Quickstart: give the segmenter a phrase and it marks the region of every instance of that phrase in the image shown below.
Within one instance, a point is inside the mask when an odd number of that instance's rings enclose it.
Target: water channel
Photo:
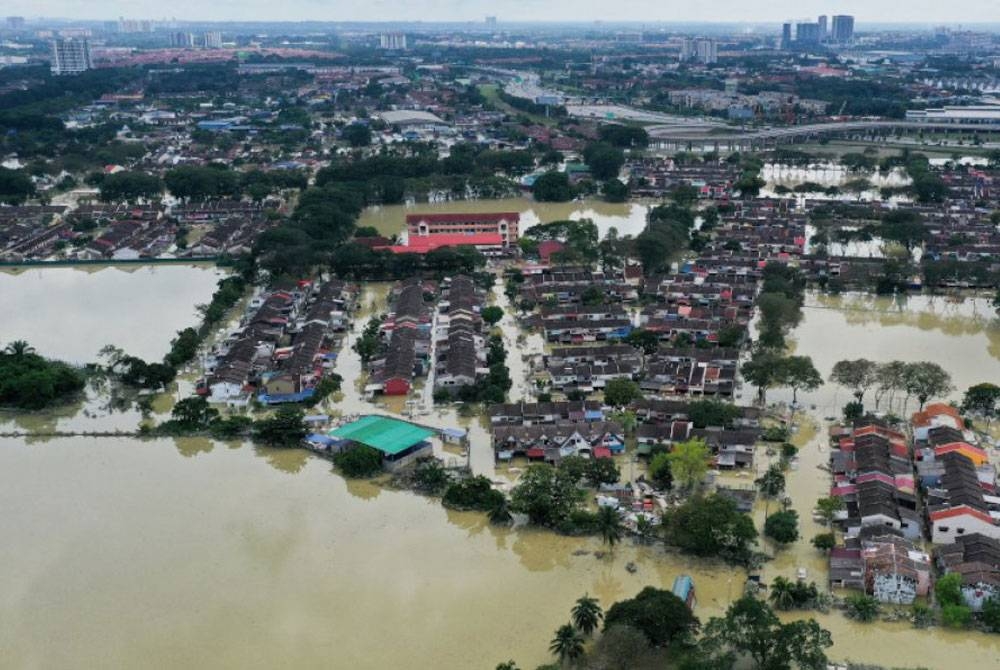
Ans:
[[[200,439],[159,440],[74,438],[25,440],[0,438],[0,587],[0,645],[4,667],[213,667],[490,668],[511,657],[527,668],[548,661],[548,641],[575,599],[587,591],[607,605],[650,584],[668,589],[677,573],[692,574],[698,589],[697,613],[704,621],[740,595],[743,572],[626,542],[610,556],[596,557],[600,542],[530,530],[492,527],[482,515],[448,512],[434,500],[368,483],[343,481],[325,460],[299,450],[278,451]],[[1000,376],[1000,330],[986,301],[914,296],[905,301],[857,296],[828,297],[810,293],[802,324],[793,335],[798,352],[812,355],[824,376],[840,357],[941,361],[951,370],[957,387]],[[906,623],[858,625],[833,612],[817,617],[834,635],[831,657],[893,666],[996,667],[1000,661],[1000,638],[973,633],[913,629]],[[818,407],[794,438],[804,448],[788,485],[802,519],[804,540],[775,554],[764,570],[765,581],[806,566],[810,579],[825,582],[824,560],[807,542],[816,531],[808,511],[827,488],[822,416],[836,413],[848,394],[829,385],[800,399]],[[71,360],[84,316],[76,309],[95,288],[86,280],[60,287],[55,316],[44,293],[20,319],[19,336],[37,343],[55,322],[63,333],[42,351]],[[370,314],[385,310],[387,284],[365,285],[361,311],[336,366],[347,382],[343,394],[324,409],[349,414],[373,409],[364,399],[360,360],[349,348]],[[459,417],[455,411],[389,403],[383,410],[414,409],[422,422],[467,427],[472,444],[468,457],[473,470],[501,480],[517,474],[494,468],[487,432],[478,417]],[[160,336],[160,314],[186,314],[169,322],[169,333],[197,321],[192,305],[210,297],[216,275],[207,273],[192,294],[177,290],[157,292],[147,332]],[[0,419],[1,426],[80,425],[85,405]],[[92,343],[129,343],[144,336],[122,327],[124,315],[113,311],[86,334]],[[149,303],[152,287],[134,273],[115,273],[114,289],[127,306]],[[522,380],[528,371],[522,357],[542,348],[538,336],[521,339],[507,334],[512,376]],[[90,408],[104,425],[134,429],[140,417],[134,412],[105,412]],[[6,275],[3,295],[32,274]],[[528,384],[516,383],[512,397],[527,397]],[[163,354],[167,334],[150,352]],[[105,281],[104,271],[80,276]],[[754,516],[762,522],[765,504],[759,503]],[[499,289],[494,300],[507,307]]]

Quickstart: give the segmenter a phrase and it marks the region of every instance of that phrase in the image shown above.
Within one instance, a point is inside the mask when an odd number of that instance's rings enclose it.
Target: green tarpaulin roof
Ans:
[[[369,415],[331,431],[330,435],[334,437],[360,443],[372,447],[389,455],[395,455],[433,435],[435,431],[400,420],[381,416]]]

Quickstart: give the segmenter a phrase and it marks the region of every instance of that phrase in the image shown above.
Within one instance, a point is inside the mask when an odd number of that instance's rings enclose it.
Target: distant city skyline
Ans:
[[[198,0],[95,0],[89,3],[78,0],[7,0],[3,13],[36,17],[88,20],[107,20],[119,17],[151,19],[172,18],[195,21],[473,21],[484,22],[487,15],[497,16],[499,22],[555,21],[662,22],[779,23],[786,20],[815,19],[818,15],[853,14],[863,30],[864,23],[981,23],[1000,22],[1000,3],[995,0],[960,0],[944,4],[937,0],[909,0],[903,13],[897,0],[773,0],[759,5],[735,0],[717,0],[712,3],[699,4],[669,0],[639,0],[613,9],[595,0],[551,0],[546,3],[530,3],[520,0],[426,0],[418,3],[395,0],[376,0],[365,3],[335,3],[322,0],[289,0],[279,3],[262,0],[217,0],[209,4]]]

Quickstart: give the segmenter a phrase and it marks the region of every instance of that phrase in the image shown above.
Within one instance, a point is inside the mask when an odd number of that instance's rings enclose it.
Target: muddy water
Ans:
[[[435,501],[366,484],[350,484],[330,473],[329,463],[299,451],[272,451],[220,444],[161,441],[104,440],[99,443],[66,439],[49,449],[0,440],[0,470],[3,474],[0,561],[0,643],[7,667],[200,667],[489,668],[513,655],[529,668],[544,661],[552,630],[566,620],[573,600],[588,591],[606,603],[631,595],[648,583],[668,586],[679,569],[695,573],[706,611],[724,605],[707,572],[683,563],[655,560],[658,551],[620,546],[611,560],[573,554],[601,549],[597,541],[491,527],[481,515],[447,512]],[[627,560],[641,565],[634,576],[624,569]]]
[[[93,362],[102,346],[112,344],[146,360],[158,359],[165,354],[176,331],[199,322],[195,306],[209,302],[223,271],[210,264],[189,265],[89,266],[84,269],[67,267],[24,270],[16,274],[0,271],[0,342],[22,339],[29,341],[41,354],[75,363]]]
[[[405,230],[405,215],[410,214],[468,212],[487,212],[512,211],[521,213],[520,227],[522,231],[533,225],[560,220],[576,220],[588,218],[594,221],[602,237],[614,226],[620,235],[638,235],[644,229],[647,205],[633,203],[608,203],[598,200],[585,200],[581,202],[557,203],[539,203],[527,198],[506,198],[501,199],[376,207],[369,208],[363,212],[358,222],[358,226],[374,226],[384,235],[395,235]]]
[[[856,294],[831,296],[810,292],[806,298],[802,322],[790,338],[796,353],[810,356],[825,380],[837,361],[846,358],[867,358],[871,360],[936,361],[949,371],[956,389],[949,397],[957,400],[968,386],[985,381],[1000,379],[1000,322],[987,297],[969,297],[916,295],[895,298]],[[848,390],[827,383],[816,392],[799,394],[800,401],[815,405],[825,415],[838,414],[843,405],[852,399]],[[901,397],[891,406],[897,414],[915,411],[917,403],[913,400],[904,408]],[[791,400],[790,392],[769,392],[768,400]],[[874,404],[874,398],[870,392],[865,401]],[[743,396],[749,399],[751,390],[746,388]]]
[[[545,662],[552,631],[566,621],[572,601],[586,591],[608,604],[649,584],[667,588],[679,572],[694,575],[702,620],[719,613],[741,593],[744,572],[626,543],[609,558],[595,558],[598,540],[564,538],[540,531],[492,528],[481,515],[447,512],[435,501],[365,482],[347,482],[331,472],[330,463],[299,450],[275,451],[199,439],[142,441],[123,439],[0,440],[0,594],[0,641],[5,667],[382,667],[489,668],[512,656],[525,668]],[[960,387],[997,374],[1000,338],[985,299],[954,304],[942,298],[912,298],[903,306],[890,300],[849,296],[830,298],[809,294],[803,323],[795,334],[800,352],[811,354],[825,376],[836,359],[853,356],[923,360],[943,351],[962,352],[946,358]],[[904,624],[855,625],[836,612],[819,618],[836,640],[830,657],[897,666],[996,667],[1000,660],[1000,638],[964,632],[917,631]],[[810,579],[825,583],[825,561],[807,542],[820,529],[808,513],[828,486],[821,418],[800,416],[795,441],[802,449],[796,468],[789,472],[788,489],[801,516],[803,540],[786,548],[762,546],[774,558],[762,571],[766,582],[805,566]],[[352,414],[376,408],[364,399],[361,363],[350,347],[370,314],[385,311],[388,284],[365,285],[361,312],[336,365],[346,381],[343,396],[330,400],[324,409]],[[473,470],[500,479],[516,476],[516,468],[494,471],[487,430],[479,418],[388,399],[378,410],[416,413],[415,419],[434,425],[467,427],[471,441],[469,459]],[[531,353],[542,345],[530,336],[522,340],[505,327],[513,377],[520,381],[528,371],[518,353]],[[73,408],[16,419],[28,426],[77,420]],[[848,394],[828,387],[801,399],[835,408]],[[134,429],[136,416],[110,413],[105,421]],[[753,514],[759,525],[778,504],[761,501]],[[530,396],[529,385],[516,380],[512,398]],[[507,308],[498,284],[494,302]],[[456,458],[463,456],[450,447],[441,452]],[[634,575],[624,569],[629,561],[639,568]],[[765,469],[769,458],[762,454],[757,469]],[[753,476],[733,478],[748,485]]]

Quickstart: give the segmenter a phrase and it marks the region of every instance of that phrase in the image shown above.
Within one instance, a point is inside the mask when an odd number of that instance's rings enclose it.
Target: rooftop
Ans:
[[[374,415],[368,415],[331,431],[330,435],[337,438],[349,440],[369,446],[389,455],[395,455],[435,434],[433,430],[392,418]]]

